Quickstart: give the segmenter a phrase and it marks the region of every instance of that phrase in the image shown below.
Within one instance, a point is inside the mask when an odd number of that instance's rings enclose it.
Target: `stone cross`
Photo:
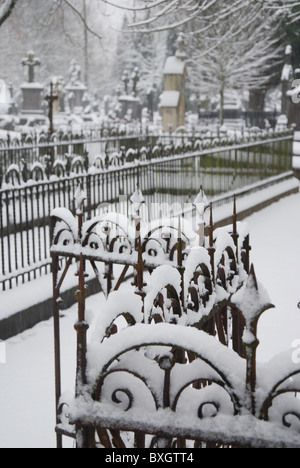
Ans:
[[[137,84],[139,81],[140,77],[139,73],[139,69],[140,68],[136,67],[133,72],[132,74],[133,90],[133,95],[136,96],[137,92]]]
[[[125,92],[126,96],[128,93],[128,89],[129,79],[128,72],[125,70],[122,77],[122,80],[124,84]]]
[[[28,54],[28,56],[22,60],[22,65],[28,67],[28,81],[29,83],[33,83],[34,81],[34,69],[35,67],[40,65],[40,61],[39,58],[35,58],[34,54],[31,50]]]
[[[50,93],[45,96],[45,100],[48,102],[49,107],[49,111],[48,115],[49,119],[49,132],[51,136],[54,132],[53,119],[53,104],[56,100],[60,99],[59,98],[58,94],[54,93],[54,89],[53,91],[54,86],[52,82],[50,84]],[[54,163],[54,158],[52,162]]]

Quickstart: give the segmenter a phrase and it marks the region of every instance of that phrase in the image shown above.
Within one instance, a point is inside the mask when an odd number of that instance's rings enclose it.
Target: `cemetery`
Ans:
[[[114,80],[100,93],[93,80],[91,37],[102,39],[88,20],[89,5],[95,0],[84,0],[80,9],[75,1],[60,1],[49,12],[49,21],[63,12],[63,19],[73,14],[84,29],[81,54],[68,55],[68,62],[54,68],[48,55],[24,50],[18,64],[25,80],[0,80],[0,196],[0,382],[0,409],[6,429],[0,430],[0,447],[39,446],[111,449],[114,457],[126,449],[141,449],[197,452],[197,448],[300,448],[300,414],[299,303],[296,271],[299,248],[300,98],[297,43],[282,44],[276,51],[259,44],[262,37],[273,48],[272,38],[267,38],[274,4],[271,0],[254,13],[240,0],[236,11],[216,0],[208,7],[205,2],[191,2],[190,8],[161,0],[150,2],[126,0],[126,8],[109,1],[100,1],[104,10],[132,15],[133,44],[128,30],[119,32],[119,45],[107,49],[110,55],[125,52]],[[14,20],[14,12],[24,0],[2,0],[4,25]],[[156,65],[151,63],[151,80],[146,80],[148,69],[142,59],[150,59],[146,36],[156,48]],[[248,33],[255,30],[257,57],[248,42],[242,18],[248,18]],[[264,69],[263,52],[277,69],[277,81]],[[24,408],[14,410],[12,404],[24,382]],[[27,432],[29,408],[37,408],[31,430]],[[206,52],[198,56],[200,40],[202,33],[206,38]],[[231,16],[241,19],[240,30],[229,26]],[[14,440],[12,427],[20,417],[24,419]],[[222,74],[217,71],[219,53],[224,61]],[[106,70],[98,68],[99,82],[104,81]],[[210,30],[205,22],[206,16],[214,18]],[[222,40],[215,42],[215,24]],[[102,53],[109,69],[109,60],[103,45]],[[231,40],[239,32],[239,47]],[[132,54],[125,55],[127,41]],[[229,52],[229,71],[224,65]],[[283,340],[274,332],[278,326]],[[251,48],[243,52],[244,42]]]

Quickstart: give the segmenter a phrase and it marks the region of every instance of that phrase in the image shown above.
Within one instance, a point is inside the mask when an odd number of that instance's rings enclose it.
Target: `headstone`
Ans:
[[[40,60],[34,56],[34,52],[30,51],[27,57],[22,60],[22,65],[28,67],[28,78],[27,82],[21,85],[22,97],[22,107],[21,112],[24,114],[43,114],[42,102],[42,98],[43,86],[39,83],[35,81],[35,75],[34,71],[36,67],[40,65]]]
[[[79,113],[83,111],[84,105],[83,100],[84,96],[87,91],[86,86],[82,83],[81,78],[81,68],[77,62],[75,58],[71,62],[69,73],[69,81],[66,87],[66,91],[68,95],[68,99],[69,107],[70,112]]]
[[[184,39],[182,33],[178,39],[177,43],[178,47],[176,54],[167,58],[164,69],[164,90],[160,97],[160,107],[162,115],[163,127],[163,131],[168,132],[172,126],[173,131],[174,130],[185,125],[186,102],[185,81],[187,75],[186,56],[184,49]]]

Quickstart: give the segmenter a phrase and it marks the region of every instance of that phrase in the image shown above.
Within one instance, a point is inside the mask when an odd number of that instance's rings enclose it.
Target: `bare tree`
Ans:
[[[220,18],[217,24],[211,25],[204,35],[200,33],[195,33],[195,24],[191,35],[186,34],[190,49],[190,77],[197,89],[209,95],[219,96],[220,108],[220,122],[223,123],[224,115],[224,98],[226,90],[230,89],[241,90],[261,89],[269,82],[276,63],[281,57],[282,49],[276,27],[275,15],[266,12],[263,6],[257,3],[245,2],[243,10],[232,11],[231,15],[221,19],[223,9],[222,4],[226,0],[220,0],[214,15]],[[198,20],[198,30],[202,32],[208,22],[204,17]]]
[[[82,40],[83,46],[82,46],[84,57],[84,81],[87,87],[89,84],[89,71],[90,67],[89,56],[89,36],[91,35],[101,41],[102,41],[102,35],[96,30],[91,26],[91,22],[89,16],[87,0],[80,0],[80,2],[72,0],[52,0],[57,8],[63,9],[68,9],[75,15],[82,27]]]
[[[210,26],[206,25],[202,32],[204,32],[212,25],[221,19],[214,14],[214,7],[218,6],[220,0],[188,0],[184,1],[172,0],[128,0],[125,6],[123,0],[100,0],[105,4],[129,11],[134,12],[137,20],[132,22],[131,27],[141,32],[153,32],[169,30],[180,28],[180,30],[205,14],[210,21]],[[221,18],[225,18],[230,16],[232,12],[238,11],[244,7],[246,0],[232,0],[226,3],[222,2],[222,7]],[[138,19],[140,13],[144,14],[145,11],[148,11],[147,18],[143,15],[142,19]]]

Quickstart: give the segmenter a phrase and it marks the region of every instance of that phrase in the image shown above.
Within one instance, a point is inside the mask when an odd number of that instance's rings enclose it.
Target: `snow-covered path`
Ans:
[[[255,214],[247,219],[250,227],[250,240],[253,248],[251,252],[251,259],[254,264],[257,278],[268,291],[271,301],[277,308],[266,312],[261,318],[259,326],[259,338],[261,343],[258,349],[258,360],[267,361],[275,354],[291,347],[294,340],[300,338],[300,310],[297,306],[300,301],[300,193],[286,198]]]
[[[294,340],[300,338],[300,311],[297,307],[300,297],[300,263],[300,193],[284,199],[247,219],[250,226],[252,250],[251,257],[255,267],[258,280],[264,284],[276,309],[267,312],[261,319],[259,329],[259,337],[261,341],[258,351],[258,359],[264,362],[279,352],[291,347]],[[0,448],[55,448],[54,426],[55,422],[54,382],[53,337],[52,319],[38,325],[34,328],[6,342],[7,364],[0,364],[0,416],[1,420],[0,435]],[[76,316],[76,305],[66,312],[61,324],[63,390],[72,389],[75,371],[75,333],[73,326]],[[95,311],[100,310],[103,295],[88,298],[87,309]],[[72,446],[72,441],[68,440],[66,446]]]

